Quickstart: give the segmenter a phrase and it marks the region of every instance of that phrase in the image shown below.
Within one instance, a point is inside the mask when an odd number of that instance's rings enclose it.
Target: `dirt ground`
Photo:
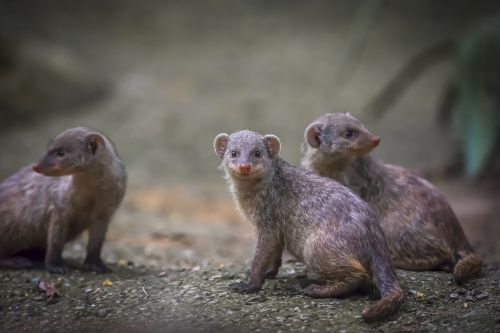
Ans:
[[[129,186],[125,200],[112,222],[102,255],[114,272],[103,276],[77,270],[85,254],[85,236],[66,246],[64,256],[77,268],[67,275],[51,275],[41,270],[0,270],[0,332],[259,332],[357,332],[361,331],[414,332],[500,332],[500,195],[497,187],[479,186],[460,181],[437,184],[447,194],[473,246],[486,260],[485,276],[462,286],[454,285],[449,274],[438,272],[398,272],[407,296],[399,313],[379,323],[367,325],[360,319],[361,310],[377,296],[356,294],[344,299],[310,299],[301,294],[302,285],[307,284],[307,273],[300,263],[286,263],[275,280],[269,280],[258,295],[232,294],[228,285],[246,279],[253,246],[252,227],[238,215],[221,175],[210,143],[218,132],[249,128],[278,135],[283,143],[283,157],[296,165],[300,159],[300,146],[307,123],[326,111],[349,111],[367,122],[368,127],[384,139],[375,154],[390,162],[428,172],[443,169],[460,149],[461,132],[451,127],[445,130],[435,124],[435,111],[444,84],[453,74],[453,64],[447,61],[421,77],[384,118],[376,121],[359,112],[412,55],[436,41],[459,37],[487,17],[500,14],[497,2],[484,0],[474,4],[447,1],[385,1],[373,23],[362,55],[350,80],[340,80],[337,74],[354,33],[353,26],[360,1],[287,1],[209,1],[57,0],[49,1],[0,1],[0,63],[6,66],[0,72],[0,180],[42,156],[47,141],[66,127],[85,126],[99,129],[112,138],[128,170]]]
[[[114,270],[111,274],[98,275],[79,271],[78,266],[84,255],[85,239],[80,239],[68,245],[64,255],[77,268],[72,273],[60,276],[46,273],[41,268],[32,270],[0,270],[0,331],[5,332],[84,332],[239,332],[355,332],[364,331],[413,332],[417,331],[458,332],[500,332],[500,254],[499,223],[491,223],[490,218],[497,217],[499,199],[487,189],[461,183],[449,183],[440,185],[449,196],[474,246],[487,259],[486,276],[461,286],[456,285],[449,274],[442,272],[411,272],[399,270],[398,274],[407,297],[398,313],[379,323],[365,324],[360,317],[362,309],[376,299],[376,295],[355,294],[344,299],[312,299],[301,295],[301,288],[308,283],[306,268],[301,264],[290,262],[283,266],[277,279],[267,281],[262,291],[254,295],[243,295],[231,292],[229,285],[246,279],[253,243],[251,226],[238,215],[228,195],[217,197],[183,188],[134,188],[130,190],[112,225],[104,251],[104,257]],[[36,286],[41,282],[53,283],[59,295],[51,298],[49,293]]]

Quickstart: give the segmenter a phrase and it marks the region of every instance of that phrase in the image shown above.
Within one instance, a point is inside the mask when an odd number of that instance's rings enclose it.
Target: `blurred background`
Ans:
[[[325,112],[348,111],[363,120],[383,140],[375,154],[388,162],[417,169],[433,180],[449,198],[474,246],[495,266],[500,262],[500,197],[497,156],[500,115],[500,5],[498,1],[367,0],[363,1],[153,1],[96,0],[84,1],[29,1],[0,0],[0,180],[41,156],[49,139],[67,127],[88,126],[102,131],[113,140],[129,172],[129,191],[112,225],[105,251],[109,261],[124,258],[156,265],[170,263],[196,265],[208,260],[245,260],[252,249],[252,228],[236,213],[211,145],[215,134],[247,128],[278,135],[283,143],[282,157],[298,165],[304,128],[315,118]],[[76,256],[83,255],[82,243],[75,243],[71,249]]]

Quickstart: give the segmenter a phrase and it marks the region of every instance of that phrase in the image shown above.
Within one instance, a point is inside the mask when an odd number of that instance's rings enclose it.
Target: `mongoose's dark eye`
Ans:
[[[355,132],[354,130],[349,128],[349,129],[346,130],[344,134],[344,137],[349,138],[351,138]]]
[[[65,155],[65,151],[64,148],[58,148],[56,151],[57,156],[60,156],[61,157]]]
[[[261,155],[261,151],[260,150],[256,150],[254,153],[255,158],[256,157],[260,157]]]
[[[233,158],[238,156],[238,153],[237,152],[233,150],[232,152],[231,150],[231,157],[233,157]]]

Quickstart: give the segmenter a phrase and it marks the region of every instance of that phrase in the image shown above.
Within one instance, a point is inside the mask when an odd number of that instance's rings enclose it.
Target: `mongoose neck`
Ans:
[[[302,166],[307,169],[313,170],[321,175],[333,178],[332,175],[342,172],[348,167],[350,162],[351,162],[352,158],[344,155],[338,154],[328,154],[324,153],[317,149],[308,147],[305,150],[303,159],[302,160]]]
[[[384,179],[386,179],[385,170],[383,166],[379,160],[369,155],[364,155],[362,156],[354,157],[341,169],[332,169],[326,176],[333,178],[349,188],[359,195],[366,201],[371,203],[378,202],[381,191],[384,191],[385,185]]]
[[[260,198],[265,196],[270,187],[273,186],[273,181],[280,167],[279,159],[276,159],[268,169],[266,169],[262,176],[250,179],[242,179],[226,173],[226,177],[229,183],[231,192],[240,209],[246,215],[248,215],[248,211],[252,209],[256,204],[256,203],[261,201]]]
[[[81,191],[87,189],[91,190],[96,188],[107,189],[116,188],[116,192],[124,192],[126,184],[126,172],[125,167],[113,148],[111,142],[106,142],[106,149],[102,152],[100,154],[92,166],[74,174],[73,175],[73,185]]]

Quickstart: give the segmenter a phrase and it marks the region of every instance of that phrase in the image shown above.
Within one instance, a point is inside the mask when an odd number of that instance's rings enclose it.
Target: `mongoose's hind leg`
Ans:
[[[10,268],[17,269],[22,269],[33,268],[34,264],[30,259],[23,257],[12,257],[8,258],[0,259],[0,267]]]
[[[360,281],[352,280],[347,281],[335,281],[325,285],[312,284],[304,289],[304,295],[311,297],[320,298],[329,298],[342,297],[350,294],[361,286]]]

